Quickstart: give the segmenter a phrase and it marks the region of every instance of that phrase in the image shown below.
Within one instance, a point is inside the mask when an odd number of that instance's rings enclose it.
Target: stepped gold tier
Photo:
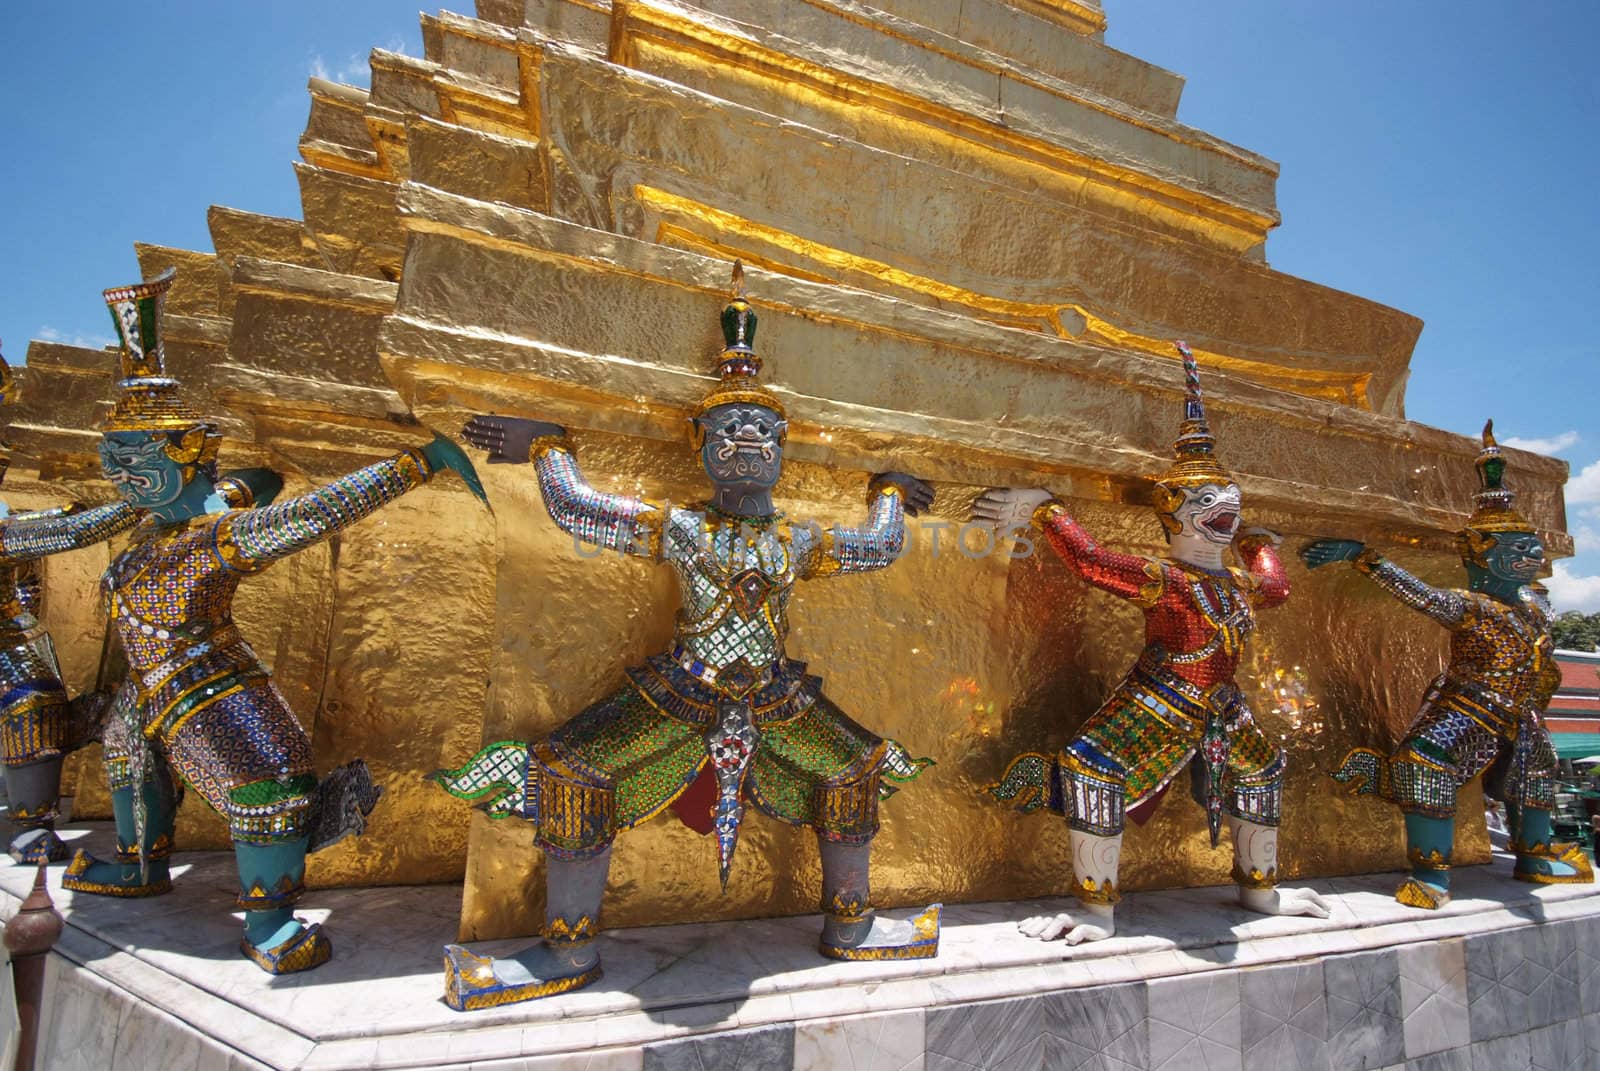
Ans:
[[[1139,615],[1076,581],[1055,558],[986,554],[961,522],[984,486],[1046,484],[1114,546],[1153,554],[1162,545],[1148,480],[1165,467],[1184,380],[1170,340],[1187,338],[1203,368],[1213,426],[1245,495],[1247,521],[1283,532],[1290,546],[1314,533],[1362,538],[1436,584],[1460,571],[1449,542],[1475,486],[1476,442],[1405,420],[1407,366],[1422,323],[1403,312],[1273,270],[1265,243],[1277,221],[1275,163],[1178,120],[1181,77],[1106,46],[1102,6],[1091,0],[481,0],[475,15],[423,15],[424,58],[374,50],[370,91],[313,79],[298,174],[302,219],[210,208],[211,252],[139,245],[141,270],[181,269],[167,306],[171,369],[224,426],[223,467],[271,464],[294,490],[489,410],[565,423],[596,485],[688,503],[704,490],[683,420],[705,391],[732,260],[742,258],[769,382],[793,423],[779,506],[834,522],[855,517],[870,473],[902,468],[934,483],[939,499],[893,570],[795,593],[789,652],[819,671],[844,711],[939,763],[885,805],[872,878],[879,906],[1023,899],[1061,893],[1069,880],[1065,823],[1009,813],[982,792],[1014,753],[1065,744],[1142,646]],[[494,740],[538,738],[620,683],[622,670],[668,643],[675,588],[665,570],[581,551],[549,521],[527,467],[484,466],[493,515],[446,481],[265,574],[240,591],[238,620],[311,733],[320,770],[361,754],[387,791],[366,835],[311,858],[312,886],[462,881],[461,937],[477,940],[533,933],[542,917],[540,858],[522,821],[490,822],[422,780]],[[1307,583],[1284,609],[1264,617],[1242,674],[1261,722],[1289,751],[1282,877],[1324,877],[1400,868],[1404,853],[1398,813],[1336,795],[1327,774],[1350,746],[1390,747],[1443,658],[1444,640],[1355,574]],[[605,908],[608,926],[814,913],[820,870],[811,834],[752,817],[726,894],[717,889],[716,846],[664,815],[617,843]],[[111,494],[97,476],[92,426],[113,393],[110,355],[41,342],[30,348],[8,495],[20,506]],[[1174,793],[1148,824],[1128,829],[1126,889],[1225,883],[1231,859],[1209,846],[1202,812]],[[75,689],[101,673],[102,633],[89,583],[106,558],[96,551],[49,559],[47,617]],[[1520,506],[1556,556],[1568,554],[1561,461],[1509,450]],[[223,846],[226,830],[191,797],[180,816],[180,846]],[[110,813],[95,755],[76,762],[78,814]],[[1480,819],[1461,823],[1457,862],[1484,862],[1490,848]]]

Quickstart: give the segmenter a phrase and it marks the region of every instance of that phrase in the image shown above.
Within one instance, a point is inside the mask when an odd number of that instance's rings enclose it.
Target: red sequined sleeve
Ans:
[[[1242,563],[1255,582],[1251,603],[1258,607],[1269,608],[1281,605],[1288,599],[1290,590],[1286,570],[1276,548],[1270,540],[1256,536],[1247,536],[1236,542],[1236,550]]]
[[[1053,549],[1083,580],[1098,588],[1145,606],[1153,605],[1164,589],[1165,574],[1162,566],[1149,558],[1108,550],[1100,546],[1068,513],[1060,502],[1052,500],[1040,506],[1033,516],[1033,527],[1042,532]]]

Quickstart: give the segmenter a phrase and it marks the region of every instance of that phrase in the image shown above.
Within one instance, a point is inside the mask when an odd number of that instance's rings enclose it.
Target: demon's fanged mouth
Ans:
[[[1214,534],[1231,538],[1240,523],[1240,516],[1238,512],[1231,509],[1222,509],[1198,520],[1197,526]]]
[[[717,460],[726,462],[739,453],[759,453],[762,461],[770,463],[775,460],[775,446],[771,439],[763,437],[733,437],[723,436],[715,448],[714,455]]]

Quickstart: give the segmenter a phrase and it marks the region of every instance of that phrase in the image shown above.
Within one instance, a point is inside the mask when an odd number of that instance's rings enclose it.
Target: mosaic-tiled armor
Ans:
[[[447,1001],[463,1011],[576,989],[599,976],[599,956],[593,946],[612,838],[669,807],[691,827],[715,836],[720,877],[726,887],[747,802],[771,818],[816,830],[824,861],[822,953],[838,959],[922,958],[937,953],[939,905],[905,922],[876,917],[868,897],[867,851],[878,828],[878,802],[926,764],[852,720],[823,694],[821,680],[784,654],[789,597],[798,581],[885,568],[902,551],[905,515],[931,503],[931,489],[904,474],[884,474],[870,483],[866,525],[830,528],[791,521],[773,509],[769,493],[778,476],[786,424],[783,406],[756,378],[761,363],[753,351],[756,316],[742,296],[725,309],[720,383],[696,411],[694,429],[714,494],[710,502],[687,508],[596,491],[585,482],[561,428],[537,422],[476,418],[466,434],[498,458],[531,456],[549,512],[558,525],[586,542],[670,565],[678,577],[682,603],[672,647],[627,671],[628,682],[538,743],[494,745],[438,780],[454,794],[479,801],[495,816],[517,815],[532,822],[548,863],[547,923],[543,942],[518,957],[490,960],[453,945],[446,951]]]
[[[171,271],[152,282],[105,292],[123,341],[121,395],[103,427],[101,454],[105,474],[145,516],[101,580],[107,611],[127,659],[130,677],[114,704],[103,739],[120,844],[115,859],[102,861],[80,852],[69,866],[64,884],[78,891],[126,897],[166,892],[177,791],[168,769],[225,818],[234,842],[246,922],[241,951],[269,973],[287,973],[316,967],[331,955],[331,943],[320,927],[294,918],[308,852],[360,831],[379,793],[359,759],[319,781],[312,769],[310,743],[261,661],[232,620],[232,601],[240,580],[355,523],[428,480],[443,466],[472,472],[463,454],[442,440],[376,463],[288,501],[249,510],[230,510],[217,489],[215,427],[190,408],[163,372],[159,314]]]
[[[1234,876],[1245,906],[1270,913],[1326,914],[1325,905],[1309,891],[1277,889],[1277,838],[1285,761],[1282,751],[1260,730],[1234,678],[1258,610],[1282,605],[1290,591],[1273,534],[1257,529],[1240,532],[1240,490],[1217,460],[1203,405],[1196,364],[1186,345],[1178,343],[1186,374],[1185,416],[1175,448],[1176,463],[1155,485],[1154,504],[1172,549],[1165,559],[1132,555],[1103,548],[1071,518],[1064,504],[1043,491],[990,491],[978,501],[974,518],[1008,528],[1029,523],[1081,579],[1143,610],[1146,646],[1132,669],[1068,745],[1056,755],[1026,754],[1014,760],[990,792],[1026,813],[1045,806],[1067,817],[1072,842],[1074,886],[1082,911],[1026,920],[1023,931],[1045,939],[1062,936],[1072,943],[1111,935],[1125,816],[1142,822],[1177,775],[1188,769],[1194,797],[1205,809],[1213,846],[1226,819],[1234,840]],[[1240,564],[1229,566],[1224,555],[1231,547]]]
[[[1411,874],[1395,895],[1401,903],[1433,909],[1447,902],[1458,790],[1482,774],[1486,794],[1506,804],[1516,858],[1514,877],[1536,883],[1592,881],[1592,868],[1580,846],[1554,843],[1551,834],[1557,759],[1542,712],[1561,681],[1549,632],[1551,612],[1542,590],[1533,582],[1544,563],[1543,548],[1529,523],[1514,508],[1512,491],[1504,484],[1504,461],[1489,423],[1484,429],[1475,510],[1457,541],[1470,578],[1468,590],[1433,588],[1375,551],[1350,540],[1318,540],[1301,551],[1310,567],[1343,559],[1405,605],[1433,619],[1450,632],[1449,666],[1429,687],[1409,731],[1391,757],[1365,747],[1351,751],[1334,777],[1356,794],[1376,794],[1400,807],[1405,816]]]
[[[66,859],[66,848],[52,830],[57,814],[63,757],[90,739],[98,712],[104,711],[105,695],[91,694],[69,700],[51,638],[38,619],[39,581],[34,565],[44,557],[101,543],[132,526],[137,515],[123,502],[89,509],[61,509],[11,515],[0,521],[0,689],[0,758],[4,761],[10,820],[22,830],[12,842],[11,854],[19,863]]]
[[[94,692],[69,701],[52,639],[39,620],[41,587],[37,566],[46,557],[104,542],[130,527],[137,517],[131,507],[121,503],[86,509],[77,506],[13,514],[0,502],[0,760],[4,765],[9,820],[21,830],[12,840],[9,854],[18,862],[58,861],[67,857],[66,847],[52,829],[58,814],[61,769],[65,755],[90,739],[107,697]],[[15,402],[18,387],[4,358],[0,356],[0,407]],[[0,443],[0,483],[9,467],[9,448]]]

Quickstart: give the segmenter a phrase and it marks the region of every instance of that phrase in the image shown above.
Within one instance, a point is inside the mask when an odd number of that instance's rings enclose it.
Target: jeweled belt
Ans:
[[[718,677],[722,670],[709,665],[697,657],[681,644],[677,644],[669,654],[680,669],[709,686],[718,687]],[[746,693],[755,689],[765,687],[773,678],[772,666],[755,671],[750,687],[742,689]],[[739,664],[743,666],[749,666],[749,662],[741,660]],[[741,686],[747,682],[741,681]]]
[[[180,641],[177,653],[172,657],[143,672],[139,677],[141,696],[146,699],[175,676],[194,665],[197,660],[217,651],[246,642],[236,626],[228,623],[193,641]]]
[[[1511,697],[1470,680],[1455,677],[1445,674],[1436,679],[1430,689],[1431,694],[1441,696],[1458,696],[1503,724],[1498,725],[1486,724],[1487,729],[1508,733],[1517,721],[1518,703]]]

